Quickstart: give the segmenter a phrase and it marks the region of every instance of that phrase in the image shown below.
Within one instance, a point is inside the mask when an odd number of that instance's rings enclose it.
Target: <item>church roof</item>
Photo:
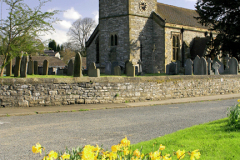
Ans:
[[[199,23],[198,24],[198,20],[194,18],[199,16],[195,9],[194,10],[178,7],[161,3],[158,3],[157,6],[157,11],[156,13],[167,23],[175,24],[180,25],[190,26],[193,27],[209,29],[207,27],[203,26]]]

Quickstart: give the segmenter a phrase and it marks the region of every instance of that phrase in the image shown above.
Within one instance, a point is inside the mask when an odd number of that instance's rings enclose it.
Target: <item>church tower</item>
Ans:
[[[141,60],[143,64],[143,69],[146,68],[146,73],[148,69],[147,70],[148,63],[151,63],[151,57],[153,45],[152,44],[153,29],[152,16],[152,12],[157,10],[157,0],[99,0],[99,50],[100,56],[99,63],[99,67],[104,67],[109,60],[113,64],[119,65],[125,68],[125,62],[129,60],[133,62],[136,66],[139,60]]]

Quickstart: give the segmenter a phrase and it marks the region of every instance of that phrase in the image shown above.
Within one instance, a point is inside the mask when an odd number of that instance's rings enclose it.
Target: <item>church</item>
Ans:
[[[87,42],[86,41],[87,57],[87,67],[93,62],[95,62],[97,68],[101,69],[101,73],[105,73],[105,69],[107,64],[111,63],[112,68],[115,66],[120,66],[124,71],[126,62],[130,61],[138,68],[142,68],[143,73],[166,73],[166,66],[172,62],[179,62],[182,67],[187,58],[195,58],[194,55],[203,56],[206,49],[206,40],[210,33],[207,27],[201,25],[194,17],[198,17],[198,13],[194,10],[187,9],[161,3],[158,3],[157,0],[99,0],[99,23]]]

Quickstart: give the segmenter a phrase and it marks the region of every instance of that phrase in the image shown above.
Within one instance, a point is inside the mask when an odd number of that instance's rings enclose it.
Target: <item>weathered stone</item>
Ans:
[[[224,74],[224,64],[219,60],[218,56],[216,56],[213,61],[214,64],[214,62],[218,62],[219,65],[220,63],[220,68],[218,69],[219,73],[220,74]]]
[[[215,71],[215,75],[219,75],[219,69],[221,66],[216,60],[214,63],[213,61],[213,66],[211,67],[213,67]]]
[[[70,59],[68,63],[68,67],[67,74],[69,76],[73,76],[74,70],[74,63],[72,59]]]
[[[43,75],[48,75],[49,65],[49,61],[48,60],[44,60],[43,65]]]
[[[24,54],[21,61],[20,76],[21,77],[25,77],[26,79],[27,75],[27,71],[28,59],[28,57],[26,53],[25,56]]]
[[[200,62],[200,75],[208,75],[207,66],[207,62],[205,58],[201,57]]]
[[[112,62],[111,65],[111,74],[114,75],[114,68],[117,66],[119,66],[119,63],[117,62]]]
[[[197,55],[194,60],[193,63],[194,76],[195,75],[201,75],[200,64],[200,57]],[[200,70],[200,71],[199,72],[199,70]]]
[[[211,58],[209,58],[207,59],[208,67],[208,75],[214,75],[214,72],[212,70],[212,64],[213,60],[212,62]]]
[[[121,67],[120,66],[116,66],[115,68],[114,66],[114,75],[116,75],[120,76],[121,74]]]
[[[238,62],[236,58],[232,57],[229,61],[229,74],[238,74]]]
[[[178,72],[177,65],[178,67],[177,63],[173,62],[169,64],[168,69],[169,69],[168,74],[171,75],[177,75]]]
[[[192,75],[193,73],[193,61],[191,59],[187,59],[185,63],[185,75]]]
[[[126,72],[127,76],[135,77],[135,68],[133,64],[131,63],[133,62],[128,62],[126,65]]]
[[[112,73],[112,63],[110,62],[106,62],[105,69],[105,74],[107,75],[111,75]]]
[[[33,75],[34,73],[34,63],[31,59],[28,63],[28,73],[27,71],[28,75]]]
[[[74,66],[74,77],[83,77],[82,72],[82,58],[80,53],[77,53],[75,57]]]
[[[14,77],[19,77],[20,76],[20,72],[21,60],[22,59],[21,56],[17,56],[15,60],[14,74]]]
[[[88,76],[91,77],[100,77],[100,70],[96,68],[94,61],[93,64],[92,62],[88,69]]]
[[[38,73],[38,61],[34,61],[34,74],[37,75]]]

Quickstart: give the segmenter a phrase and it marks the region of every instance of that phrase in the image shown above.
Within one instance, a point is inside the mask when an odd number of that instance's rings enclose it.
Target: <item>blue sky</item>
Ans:
[[[53,9],[60,10],[62,11],[60,13],[56,15],[57,18],[61,20],[56,24],[53,25],[55,29],[55,31],[51,34],[46,35],[42,37],[43,40],[52,39],[53,39],[59,44],[61,44],[68,41],[69,37],[67,36],[67,32],[71,26],[71,24],[79,18],[90,17],[94,19],[98,22],[98,18],[99,0],[51,0],[53,1],[47,3],[42,9],[44,11],[49,11]],[[176,6],[191,9],[195,9],[194,7],[197,0],[157,0],[158,2]],[[37,6],[40,2],[37,0],[24,0],[24,3],[26,3],[31,7]],[[8,12],[7,7],[3,2],[2,11],[2,15],[3,19],[7,16]]]

